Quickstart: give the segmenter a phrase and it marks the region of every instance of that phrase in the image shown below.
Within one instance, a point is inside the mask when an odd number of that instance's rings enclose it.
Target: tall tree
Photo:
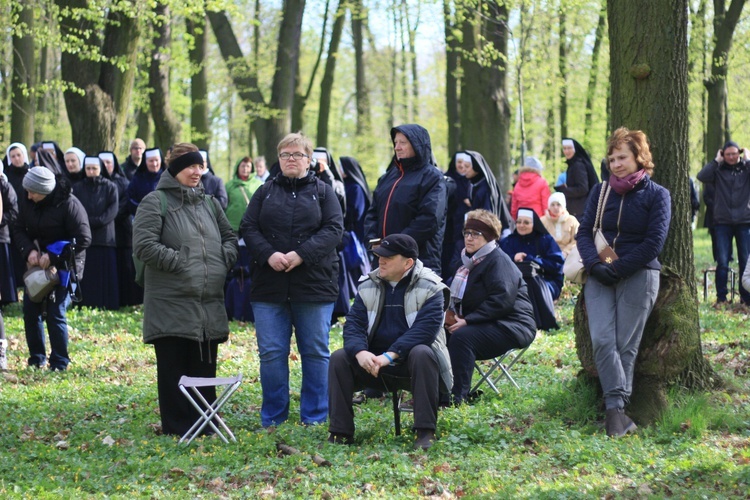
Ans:
[[[34,96],[35,74],[36,70],[35,65],[34,42],[32,35],[34,16],[34,7],[31,3],[22,2],[12,4],[18,20],[14,23],[12,42],[13,49],[12,92],[11,131],[10,138],[11,142],[20,142],[26,144],[32,144],[34,137],[35,100]]]
[[[323,77],[320,86],[320,98],[316,139],[316,144],[319,146],[328,147],[328,132],[332,90],[333,86],[339,47],[346,15],[346,9],[347,5],[346,0],[339,0],[338,6],[335,12],[333,25]]]
[[[208,91],[207,71],[205,58],[208,46],[208,39],[206,35],[207,24],[205,16],[199,16],[197,20],[187,18],[187,32],[194,38],[189,49],[189,57],[191,65],[191,88],[190,92],[191,98],[191,142],[201,149],[208,150],[211,136],[209,124]]]
[[[559,66],[560,86],[559,95],[560,93],[560,103],[559,108],[561,136],[568,137],[568,120],[567,116],[568,106],[568,77],[567,73],[568,65],[568,49],[567,32],[566,28],[567,18],[564,1],[561,1],[559,19],[559,57],[558,62]]]
[[[714,17],[713,21],[714,33],[714,45],[711,61],[711,76],[706,80],[705,85],[708,90],[708,97],[705,154],[705,159],[713,158],[718,150],[731,135],[729,128],[727,112],[727,89],[728,59],[732,44],[734,33],[746,0],[732,0],[727,10],[725,0],[713,0],[714,8]]]
[[[456,24],[456,18],[451,0],[444,0],[443,4],[444,14],[444,27],[446,51],[446,110],[448,126],[448,150],[451,155],[460,148],[460,115],[458,89],[458,76],[460,56],[460,31]]]
[[[151,111],[154,123],[154,134],[155,146],[164,151],[180,140],[181,124],[172,109],[170,100],[169,68],[171,40],[171,16],[169,4],[163,3],[157,3],[154,10],[155,16],[153,29],[154,33],[154,44],[149,72],[149,84],[152,90],[150,97]]]
[[[321,61],[325,46],[325,36],[328,19],[329,5],[329,0],[326,0],[323,16],[323,25],[322,23],[320,42],[316,60],[309,78],[307,88],[305,92],[296,91],[294,104],[292,114],[292,130],[297,131],[304,129],[304,110],[312,91],[319,66]],[[301,79],[298,67],[296,76],[297,80],[297,87],[299,90]],[[339,7],[343,6],[345,0],[340,0]],[[334,26],[334,33],[337,27]],[[333,81],[331,76],[331,86]],[[330,95],[329,97],[329,107],[330,105]],[[345,14],[345,8],[342,14]],[[338,37],[340,41],[340,32]],[[333,34],[331,40],[333,43]],[[255,60],[257,61],[257,55]]]
[[[694,272],[688,177],[689,169],[687,67],[687,0],[633,0],[629,2],[608,0],[608,12],[610,47],[610,78],[612,97],[612,121],[619,126],[642,130],[649,136],[655,166],[654,179],[671,192],[673,214],[668,237],[660,258],[663,265],[659,295],[654,309],[645,328],[635,368],[633,397],[630,408],[643,422],[653,422],[666,407],[665,387],[676,380],[681,386],[708,387],[715,383],[715,375],[702,354]],[[575,312],[577,352],[586,372],[592,376],[596,373],[586,317],[585,303],[580,295]]]
[[[466,8],[463,12],[462,35],[462,52],[467,55],[462,58],[463,76],[461,82],[461,148],[481,151],[498,179],[501,189],[507,189],[509,182],[508,168],[510,157],[509,137],[510,119],[510,109],[507,97],[507,71],[506,60],[508,40],[508,8],[505,2],[491,0],[482,3],[477,9]]]
[[[73,85],[65,89],[64,98],[72,131],[73,143],[85,151],[113,150],[119,144],[126,125],[136,68],[137,51],[141,35],[141,22],[148,17],[144,0],[134,0],[125,4],[111,4],[105,19],[95,15],[80,15],[84,11],[92,12],[95,3],[87,0],[55,0],[60,10],[61,54],[61,74],[63,81]]]
[[[606,0],[602,0],[602,4],[595,32],[594,43],[591,55],[591,65],[589,75],[589,80],[586,94],[585,113],[584,136],[584,147],[591,151],[591,143],[593,139],[591,135],[593,123],[593,109],[597,86],[599,71],[599,55],[601,48],[602,40],[605,34],[606,20]]]
[[[368,15],[367,11],[363,4],[362,0],[354,0],[351,9],[352,34],[355,53],[355,89],[357,113],[356,125],[357,145],[357,155],[369,157],[373,152],[370,146],[371,134],[371,118],[369,96],[366,74],[365,54],[363,44],[363,33]]]

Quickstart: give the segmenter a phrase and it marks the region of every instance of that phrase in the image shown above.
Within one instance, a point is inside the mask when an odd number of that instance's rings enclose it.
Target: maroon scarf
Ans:
[[[633,190],[646,174],[645,169],[641,169],[620,179],[614,175],[610,176],[609,182],[611,186],[618,194],[623,195]]]

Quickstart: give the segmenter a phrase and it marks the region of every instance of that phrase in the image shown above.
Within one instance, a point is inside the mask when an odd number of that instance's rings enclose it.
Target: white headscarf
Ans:
[[[84,170],[84,159],[86,155],[85,154],[82,150],[76,147],[71,147],[65,151],[65,154],[72,153],[76,155],[78,159],[80,168]]]
[[[29,159],[27,149],[24,144],[16,142],[11,144],[10,144],[6,150],[6,158],[8,158],[8,163],[10,166],[10,160],[9,155],[11,150],[15,148],[21,149],[25,163],[29,165]]]

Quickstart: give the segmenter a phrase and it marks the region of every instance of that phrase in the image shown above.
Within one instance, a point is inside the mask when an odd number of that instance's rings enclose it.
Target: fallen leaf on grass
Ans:
[[[62,450],[68,450],[70,446],[68,442],[63,440],[62,441],[58,441],[55,445],[57,449]]]
[[[175,467],[169,470],[169,475],[175,477],[180,477],[185,475],[185,471],[179,468]]]
[[[115,444],[115,440],[109,435],[104,438],[103,438],[102,442],[103,444],[111,447],[111,446]]]

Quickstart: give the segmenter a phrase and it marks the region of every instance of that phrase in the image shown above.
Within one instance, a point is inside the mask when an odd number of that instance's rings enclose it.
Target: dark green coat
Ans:
[[[182,337],[198,341],[207,339],[226,341],[229,333],[228,320],[224,304],[224,285],[226,274],[236,261],[238,254],[237,239],[223,211],[213,198],[205,198],[202,185],[192,189],[181,185],[168,172],[164,172],[155,191],[144,197],[137,210],[133,224],[133,251],[146,265],[145,270],[143,339],[148,344],[161,337]],[[167,214],[162,218],[159,190],[167,194]],[[214,211],[208,204],[214,202]]]

